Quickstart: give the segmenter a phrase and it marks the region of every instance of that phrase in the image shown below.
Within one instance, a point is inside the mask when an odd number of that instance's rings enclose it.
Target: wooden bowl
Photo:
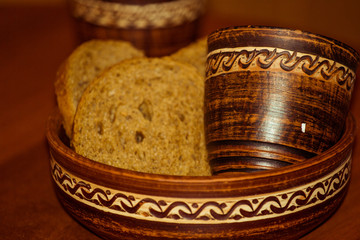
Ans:
[[[177,0],[83,0],[69,0],[71,14],[75,20],[75,25],[81,41],[85,41],[96,38],[103,39],[122,39],[130,42],[136,47],[144,50],[147,56],[154,57],[168,55],[185,46],[194,41],[198,36],[199,20],[205,10],[206,0],[195,0],[191,1]]]
[[[351,172],[351,156],[355,130],[355,120],[351,115],[347,118],[345,131],[342,137],[332,148],[308,161],[272,170],[247,174],[201,177],[186,177],[148,174],[121,169],[101,164],[76,154],[67,144],[61,125],[60,113],[56,112],[49,117],[47,125],[47,139],[49,144],[51,175],[58,198],[70,215],[96,234],[106,239],[275,239],[296,239],[305,234],[327,219],[339,206],[347,191]]]
[[[323,152],[336,143],[342,134],[349,108],[355,80],[355,73],[360,58],[358,53],[350,47],[336,40],[303,31],[272,27],[247,26],[219,29],[208,36],[208,53],[205,88],[205,118],[206,134],[209,157],[215,172],[225,171],[227,166],[228,170],[251,171],[283,166],[312,157]]]

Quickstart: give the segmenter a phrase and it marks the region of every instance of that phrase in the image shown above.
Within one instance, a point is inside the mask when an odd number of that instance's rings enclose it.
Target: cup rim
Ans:
[[[271,30],[286,31],[290,31],[294,33],[299,33],[312,37],[316,37],[314,38],[325,40],[326,42],[335,44],[343,48],[351,53],[354,57],[358,63],[357,63],[359,66],[360,58],[360,53],[353,48],[347,44],[338,40],[335,39],[324,35],[315,33],[308,31],[292,28],[274,26],[260,25],[240,25],[238,26],[231,26],[227,27],[219,28],[215,30],[208,35],[208,39],[212,36],[219,33],[220,32],[239,30],[244,29],[242,30],[250,29]]]

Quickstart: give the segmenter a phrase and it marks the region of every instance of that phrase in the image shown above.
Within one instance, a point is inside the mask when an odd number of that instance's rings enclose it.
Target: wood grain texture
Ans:
[[[44,141],[45,121],[55,105],[53,90],[53,78],[60,63],[71,51],[75,45],[75,36],[71,20],[64,6],[42,7],[38,5],[33,7],[1,7],[0,26],[3,32],[0,46],[1,52],[0,113],[0,191],[4,194],[0,194],[0,226],[1,238],[5,240],[21,239],[49,239],[53,240],[74,239],[97,240],[101,239],[85,228],[77,221],[68,215],[57,200],[51,182],[48,159],[48,148]],[[355,6],[351,2],[358,4],[358,1],[344,1],[350,4],[340,4],[336,1],[319,2],[305,1],[311,4],[296,5],[298,1],[291,1],[274,4],[267,1],[261,1],[266,7],[257,7],[258,1],[232,1],[232,4],[241,4],[241,15],[235,7],[231,14],[222,14],[230,0],[223,1],[212,1],[222,6],[215,5],[204,20],[201,30],[202,35],[209,33],[217,28],[241,24],[266,24],[296,27],[332,36],[351,45],[360,51],[359,32],[357,26],[359,15]],[[356,141],[353,150],[354,157],[351,180],[348,193],[340,207],[326,222],[300,239],[305,240],[316,240],[320,239],[335,240],[343,239],[350,240],[360,240],[360,206],[357,202],[360,198],[360,161],[360,142]],[[354,89],[351,109],[357,121],[360,122],[360,109],[358,105],[360,98],[358,83]],[[293,11],[295,5],[299,7],[297,11]],[[27,6],[31,1],[25,1]]]
[[[229,171],[255,171],[267,167],[273,168],[309,158],[326,150],[337,142],[342,133],[346,116],[349,110],[357,66],[360,58],[358,53],[350,47],[337,41],[321,36],[297,30],[256,26],[221,28],[208,36],[209,53],[207,60],[205,91],[205,122],[209,159],[212,163],[214,172],[226,171],[220,162],[229,166]],[[252,147],[253,153],[248,149],[242,150],[244,142]],[[298,158],[291,158],[295,153]],[[262,157],[258,154],[265,151]],[[286,149],[279,152],[279,148]]]

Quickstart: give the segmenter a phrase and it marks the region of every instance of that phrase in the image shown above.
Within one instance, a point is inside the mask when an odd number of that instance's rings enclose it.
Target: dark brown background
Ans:
[[[71,19],[62,0],[39,0],[35,1],[17,0],[0,0],[0,235],[0,239],[98,239],[66,214],[57,201],[50,182],[47,148],[44,135],[46,119],[55,106],[53,83],[57,68],[76,46],[76,39]],[[264,0],[251,1],[235,0],[211,0],[201,30],[202,36],[217,28],[232,25],[268,25],[300,29],[329,36],[346,43],[360,52],[360,1],[354,0],[335,1],[331,0],[276,1]],[[348,195],[339,210],[324,224],[303,238],[307,240],[318,239],[340,239],[355,240],[360,239],[360,190],[360,142],[357,141],[354,150],[353,177]],[[359,84],[357,84],[353,96],[352,111],[360,125]]]

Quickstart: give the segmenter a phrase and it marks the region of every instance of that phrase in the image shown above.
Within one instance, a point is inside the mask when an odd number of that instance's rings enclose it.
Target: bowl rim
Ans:
[[[78,154],[63,142],[58,135],[61,127],[61,116],[57,108],[48,118],[46,128],[46,137],[49,144],[67,158],[75,160],[79,164],[87,167],[94,168],[106,174],[113,174],[120,175],[131,178],[136,178],[151,179],[151,181],[168,182],[180,182],[184,184],[197,184],[223,182],[221,183],[228,182],[261,179],[276,176],[284,175],[302,170],[311,168],[319,165],[350,147],[355,138],[356,126],[356,121],[354,117],[351,113],[347,116],[344,133],[338,142],[332,147],[320,154],[312,158],[297,164],[286,166],[279,168],[264,171],[260,171],[249,174],[231,174],[207,176],[188,176],[166,175],[141,172],[119,168],[94,161]]]

